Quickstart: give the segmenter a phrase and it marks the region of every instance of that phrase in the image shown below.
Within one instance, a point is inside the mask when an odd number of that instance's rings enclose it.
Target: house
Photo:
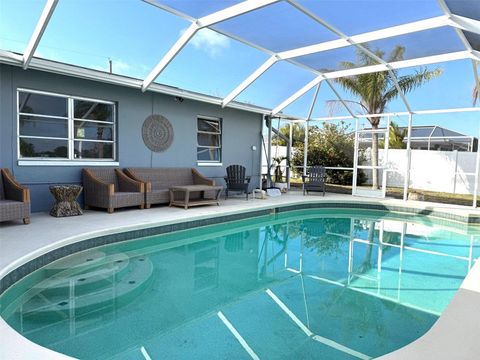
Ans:
[[[141,81],[126,77],[45,60],[34,61],[28,71],[9,63],[7,57],[0,57],[0,167],[11,168],[19,182],[31,189],[32,211],[44,211],[50,209],[53,199],[49,191],[49,184],[81,184],[81,170],[85,167],[109,166],[116,167],[195,167],[203,174],[222,184],[226,166],[233,164],[243,164],[252,178],[252,186],[258,186],[261,162],[260,158],[262,121],[265,109],[235,102],[229,108],[221,108],[219,99],[205,95],[153,83],[149,92],[143,92],[135,85]],[[172,125],[168,136],[174,139],[168,148],[160,152],[150,151],[142,137],[142,127],[146,118],[154,114],[163,116]],[[159,129],[158,139],[162,139],[164,129]]]

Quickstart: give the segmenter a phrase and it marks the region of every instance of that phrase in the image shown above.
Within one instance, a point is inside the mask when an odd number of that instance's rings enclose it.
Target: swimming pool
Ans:
[[[428,330],[445,308],[479,254],[480,244],[476,229],[445,223],[437,223],[426,217],[401,218],[397,215],[378,212],[334,210],[297,211],[193,229],[90,249],[52,263],[28,276],[7,290],[0,298],[2,317],[22,335],[43,346],[75,357],[88,359],[203,358],[281,358],[364,359],[382,355],[410,343]]]

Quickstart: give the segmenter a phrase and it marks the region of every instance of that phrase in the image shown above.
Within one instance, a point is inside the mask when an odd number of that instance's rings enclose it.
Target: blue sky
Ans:
[[[108,58],[112,59],[114,72],[140,78],[145,77],[190,23],[138,0],[61,0],[39,45],[36,56],[103,70],[108,70]],[[211,31],[202,29],[156,80],[161,83],[223,97],[267,59],[268,55]],[[358,1],[302,0],[302,4],[317,12],[321,12],[326,20],[349,35],[435,16],[442,14],[435,0],[362,0]],[[218,28],[231,32],[276,51],[334,39],[334,35],[298,12],[287,10],[289,5],[281,3],[269,8],[220,24]],[[449,63],[438,64],[444,71],[443,75],[421,88],[407,95],[411,107],[416,110],[467,107],[471,107],[471,93],[474,83],[472,64],[468,59]],[[288,63],[282,62],[275,65],[236,99],[273,108],[313,78],[314,74]],[[45,2],[41,0],[0,0],[0,48],[22,53],[34,28]],[[453,51],[461,50],[450,29],[438,29],[414,38],[409,36],[375,44],[388,50],[398,43],[407,45],[406,57],[424,56],[446,49]],[[435,121],[452,127],[451,119],[455,116],[454,129],[477,136],[480,113],[439,116],[434,119],[418,117],[415,121],[419,124]],[[189,10],[192,15],[200,16],[237,1],[193,0],[164,0],[182,10]],[[340,49],[313,60],[333,68],[342,60],[353,60],[353,49]],[[325,83],[321,88],[313,116],[328,116],[326,101],[336,98]],[[306,116],[313,94],[313,89],[284,111],[289,114]],[[389,111],[405,111],[405,106],[399,99],[389,105]],[[344,99],[353,98],[337,87]],[[401,74],[410,73],[416,69],[404,69]],[[345,110],[340,110],[335,115],[346,115]]]

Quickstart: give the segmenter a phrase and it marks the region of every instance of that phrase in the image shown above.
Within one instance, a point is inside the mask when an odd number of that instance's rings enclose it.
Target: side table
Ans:
[[[76,200],[80,194],[83,189],[83,187],[79,185],[53,185],[49,187],[49,189],[55,199],[55,203],[53,207],[50,212],[50,215],[56,217],[62,217],[82,215],[83,212],[79,204]]]

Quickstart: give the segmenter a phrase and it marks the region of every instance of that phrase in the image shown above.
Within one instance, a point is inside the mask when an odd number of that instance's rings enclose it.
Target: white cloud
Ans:
[[[219,55],[222,51],[230,46],[230,39],[227,37],[209,29],[202,29],[197,32],[195,36],[191,39],[190,43],[198,50],[205,51],[210,57],[214,58]]]
[[[123,73],[128,72],[131,70],[131,66],[127,63],[119,59],[112,59],[112,62],[113,72],[118,73]]]

